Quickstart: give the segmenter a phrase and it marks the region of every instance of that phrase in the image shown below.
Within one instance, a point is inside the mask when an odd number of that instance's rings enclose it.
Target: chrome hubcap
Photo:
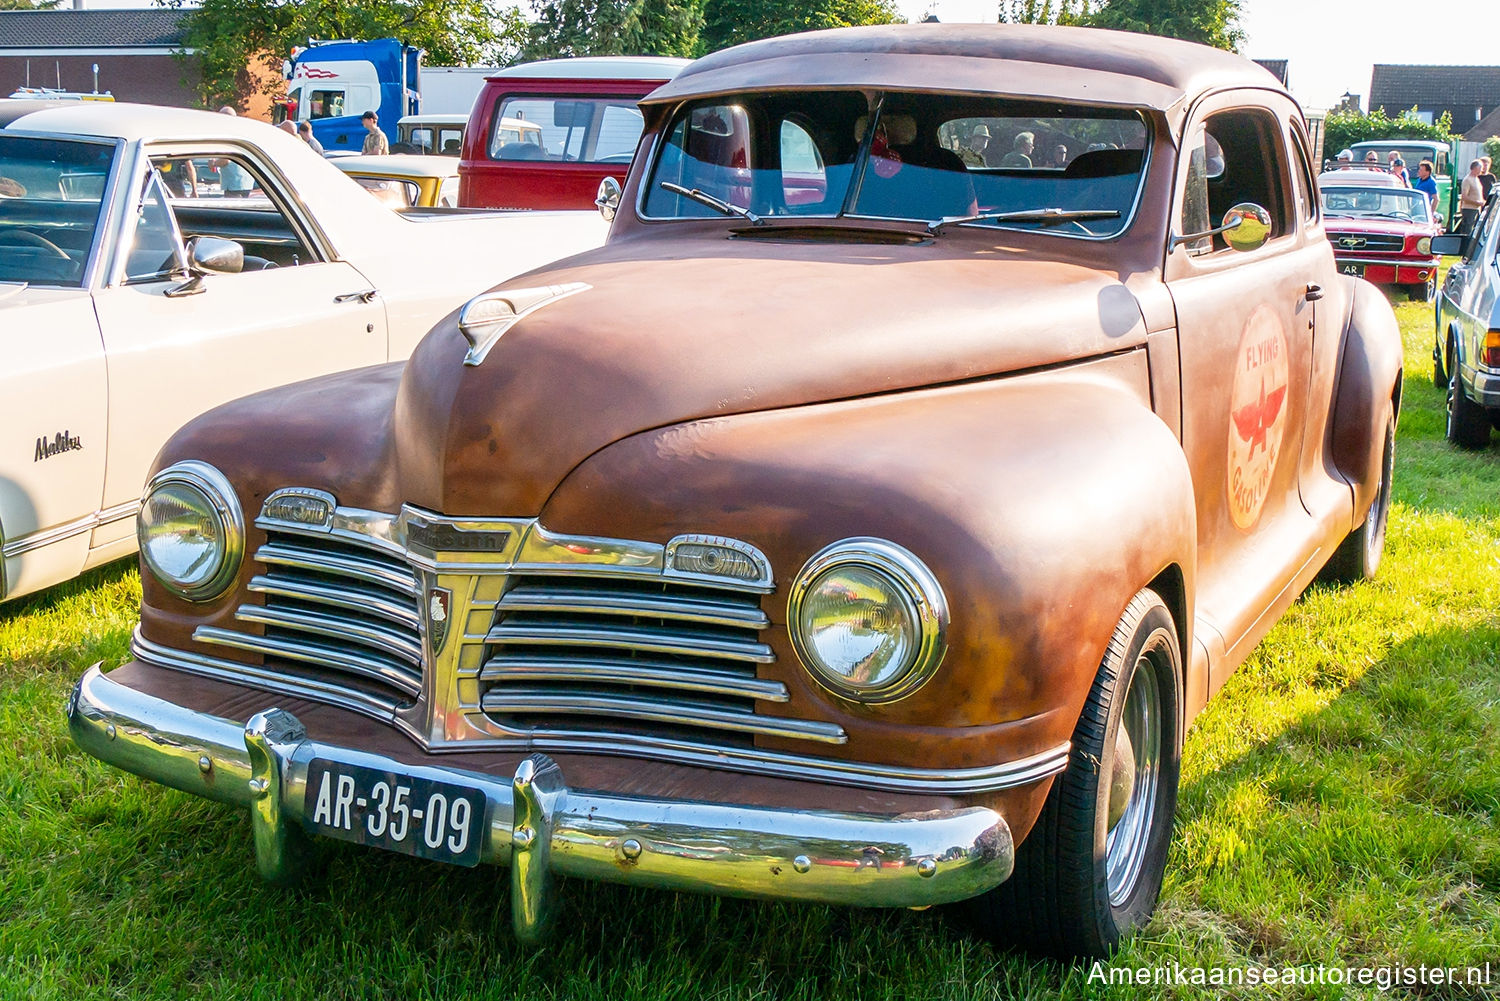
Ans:
[[[1106,847],[1106,870],[1110,903],[1122,907],[1133,892],[1143,867],[1154,819],[1161,760],[1162,709],[1155,668],[1149,658],[1143,655],[1136,665],[1125,700],[1111,764]]]

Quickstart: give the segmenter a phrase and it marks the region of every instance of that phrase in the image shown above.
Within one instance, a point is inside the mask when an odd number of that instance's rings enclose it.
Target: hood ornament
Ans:
[[[563,284],[483,293],[470,300],[460,311],[458,326],[470,346],[463,363],[467,366],[476,366],[482,363],[490,348],[512,326],[526,316],[554,302],[591,288],[589,284],[576,282]]]

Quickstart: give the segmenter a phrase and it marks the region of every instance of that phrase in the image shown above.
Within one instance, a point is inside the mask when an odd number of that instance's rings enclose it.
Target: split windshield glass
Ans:
[[[761,93],[703,100],[684,107],[668,127],[649,174],[643,214],[651,218],[706,218],[726,215],[771,222],[791,217],[826,218],[841,216],[936,223],[962,217],[1012,215],[964,222],[964,226],[1035,230],[1089,237],[1112,237],[1127,228],[1142,181],[1149,131],[1143,114],[1129,110],[938,94],[834,92]]]

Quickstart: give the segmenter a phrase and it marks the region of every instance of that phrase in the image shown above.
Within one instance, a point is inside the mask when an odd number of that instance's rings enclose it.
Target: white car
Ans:
[[[385,209],[299,139],[262,123],[222,114],[121,104],[0,101],[0,554],[0,600],[31,592],[135,551],[134,521],[147,468],[170,433],[196,415],[231,398],[330,372],[404,358],[437,320],[505,278],[604,242],[606,223],[594,212],[497,214]]]

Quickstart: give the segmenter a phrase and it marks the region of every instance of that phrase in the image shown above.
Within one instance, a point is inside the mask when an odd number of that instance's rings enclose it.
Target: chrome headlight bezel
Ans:
[[[143,562],[161,584],[173,593],[192,602],[207,602],[222,595],[238,573],[244,554],[246,532],[244,516],[236,493],[227,477],[211,464],[198,460],[184,460],[163,469],[149,480],[142,495],[142,508],[137,520],[137,540]],[[184,584],[165,571],[155,560],[143,537],[144,521],[152,494],[165,486],[184,486],[200,494],[214,514],[221,534],[222,543],[215,572],[199,584]]]
[[[1431,254],[1431,237],[1422,237],[1417,240],[1415,247],[1416,251],[1419,255],[1427,256]]]
[[[877,705],[893,702],[911,695],[930,681],[945,656],[949,611],[945,596],[935,576],[920,559],[903,547],[886,540],[858,536],[833,543],[812,556],[792,581],[788,597],[787,626],[793,649],[806,670],[820,687],[843,699],[863,704]],[[916,627],[916,643],[906,665],[883,683],[869,686],[853,686],[836,672],[825,668],[800,634],[801,608],[810,591],[828,572],[844,567],[858,567],[882,577],[903,600]]]

